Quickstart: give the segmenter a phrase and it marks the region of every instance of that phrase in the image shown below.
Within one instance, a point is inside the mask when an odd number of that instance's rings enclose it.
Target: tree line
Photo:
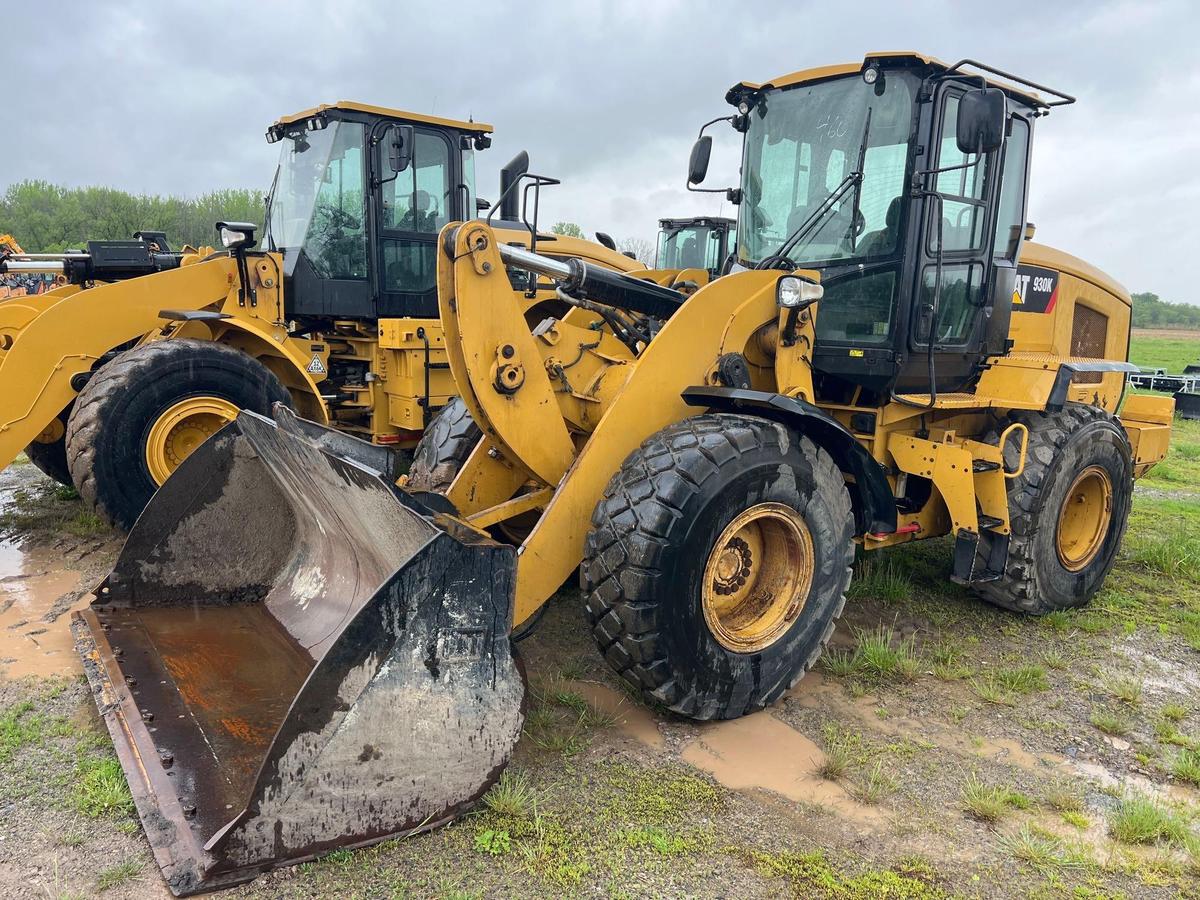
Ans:
[[[1132,323],[1134,327],[1152,328],[1200,329],[1200,306],[1183,303],[1175,303],[1164,301],[1154,293],[1147,292],[1132,294],[1133,303],[1132,312]]]
[[[218,243],[214,227],[218,220],[263,222],[263,193],[244,189],[217,190],[191,198],[137,194],[106,187],[65,187],[38,180],[29,180],[10,185],[0,199],[0,233],[11,233],[27,252],[55,252],[81,247],[89,240],[127,240],[138,230],[164,231],[172,247],[211,245]],[[1200,329],[1200,306],[1165,301],[1152,292],[1133,294],[1133,327]],[[646,265],[653,265],[653,244],[637,237],[619,241],[620,250],[631,252]],[[582,237],[582,229],[574,223],[558,222],[551,229],[559,233]]]
[[[196,247],[219,244],[215,223],[220,220],[263,223],[263,192],[239,189],[218,190],[191,198],[151,195],[137,195],[116,189],[101,187],[68,188],[43,181],[29,180],[9,186],[0,199],[0,233],[11,233],[26,252],[59,252],[72,248],[81,248],[89,240],[128,240],[138,230],[163,231],[174,250],[187,243]]]

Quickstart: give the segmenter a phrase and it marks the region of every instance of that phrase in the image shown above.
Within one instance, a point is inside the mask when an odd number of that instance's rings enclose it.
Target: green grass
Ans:
[[[892,794],[898,786],[896,781],[890,773],[884,769],[883,760],[877,762],[869,771],[865,777],[855,782],[853,792],[857,799],[864,804],[873,805],[877,804]]]
[[[484,806],[497,815],[515,818],[527,818],[533,813],[537,799],[528,779],[524,774],[508,769],[503,772],[497,782],[485,795],[483,799]]]
[[[853,875],[846,874],[833,866],[822,851],[803,852],[789,851],[770,853],[755,849],[730,848],[729,852],[746,860],[764,877],[786,879],[792,896],[798,898],[835,898],[839,900],[878,900],[883,897],[898,900],[945,900],[949,895],[935,883],[935,874],[924,861],[899,861],[890,869],[872,869]]]
[[[858,669],[863,675],[877,682],[914,680],[919,672],[920,662],[915,649],[915,640],[912,636],[900,638],[890,626],[880,625],[870,631],[859,631],[857,635],[858,645],[855,652],[858,662]]]
[[[626,833],[626,843],[632,848],[639,849],[644,848],[663,856],[674,856],[682,854],[692,849],[692,843],[679,835],[671,833],[662,828],[655,826],[644,826],[631,829]]]
[[[72,518],[66,521],[63,529],[79,537],[88,537],[108,532],[110,527],[96,514],[90,511],[85,510],[79,512]]]
[[[1045,669],[1037,665],[1024,665],[1026,666],[1000,668],[984,673],[972,681],[971,686],[979,697],[987,702],[999,705],[1014,705],[1018,697],[1048,690],[1050,686]]]
[[[1183,331],[1177,336],[1167,336],[1159,334],[1147,334],[1139,330],[1133,330],[1130,341],[1130,361],[1142,368],[1164,368],[1171,374],[1181,374],[1186,366],[1200,361],[1200,354],[1194,332]]]
[[[1121,797],[1116,808],[1110,815],[1108,820],[1109,832],[1114,838],[1122,843],[1140,845],[1163,843],[1184,847],[1192,840],[1187,824],[1183,818],[1155,799],[1142,795],[1131,795]]]
[[[960,801],[962,809],[981,821],[992,823],[999,821],[1012,809],[1028,809],[1033,803],[1026,795],[1007,787],[985,783],[973,772],[965,782],[960,793]]]
[[[1024,824],[1016,833],[1001,836],[1000,845],[1016,858],[1029,864],[1039,871],[1067,868],[1080,868],[1086,866],[1088,861],[1081,853],[1068,849],[1060,838],[1048,832]]]
[[[118,760],[111,756],[99,757],[84,755],[76,766],[74,794],[75,806],[83,814],[92,818],[129,815],[134,809],[132,798],[125,778]]]
[[[1053,784],[1045,795],[1045,803],[1057,811],[1079,813],[1084,810],[1084,799],[1081,793],[1073,786],[1066,782]]]
[[[1176,723],[1180,722],[1187,717],[1189,711],[1187,707],[1177,703],[1169,703],[1164,705],[1160,712],[1161,716],[1167,721]]]
[[[1094,727],[1106,734],[1119,737],[1126,735],[1130,732],[1132,726],[1128,718],[1118,712],[1096,709],[1091,714],[1089,720]]]
[[[1136,678],[1128,677],[1116,677],[1108,680],[1105,686],[1108,693],[1115,698],[1126,704],[1133,705],[1140,703],[1143,687],[1142,682]]]
[[[0,714],[0,766],[8,763],[25,747],[43,744],[48,738],[72,734],[73,729],[67,721],[61,717],[49,717],[37,710],[34,701],[26,699],[6,707]]]
[[[1185,749],[1178,754],[1172,764],[1172,774],[1178,779],[1200,788],[1200,750]]]
[[[892,601],[900,600],[912,595],[914,587],[909,575],[903,570],[900,560],[893,555],[887,553],[866,555],[858,564],[847,595],[852,599],[861,599],[865,598]]]
[[[103,891],[128,883],[138,876],[142,870],[143,864],[140,860],[131,859],[98,873],[97,879],[97,889]]]
[[[830,724],[823,727],[823,735],[825,747],[824,757],[817,773],[827,780],[838,780],[847,774],[853,760],[853,745],[837,727]]]

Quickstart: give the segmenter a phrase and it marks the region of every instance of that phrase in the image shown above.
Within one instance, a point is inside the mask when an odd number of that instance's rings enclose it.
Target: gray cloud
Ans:
[[[1183,262],[1194,256],[1191,214],[1200,199],[1200,111],[1194,45],[1200,12],[1187,2],[954,4],[926,2],[790,3],[630,2],[538,4],[310,2],[296,1],[151,7],[143,3],[24,3],[5,13],[4,76],[9,87],[0,139],[0,187],[29,177],[69,184],[104,184],[134,191],[193,194],[226,186],[267,187],[276,155],[261,134],[278,115],[341,98],[493,122],[496,145],[479,159],[482,194],[495,197],[496,170],[518,149],[529,149],[535,170],[564,180],[545,197],[544,220],[568,219],[621,236],[652,237],[658,216],[721,212],[721,198],[683,190],[686,156],[699,124],[725,112],[724,91],[737,80],[762,80],[808,66],[859,59],[866,51],[906,47],[951,59],[974,57],[1077,94],[1081,101],[1038,123],[1030,213],[1042,240],[1087,258],[1136,290],[1154,290],[1169,299],[1200,302]],[[711,181],[735,180],[738,148],[734,134],[718,132]]]

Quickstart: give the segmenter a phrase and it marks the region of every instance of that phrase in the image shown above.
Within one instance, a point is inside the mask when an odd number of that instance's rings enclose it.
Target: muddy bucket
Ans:
[[[91,607],[75,615],[72,626],[98,706],[109,729],[152,849],[173,893],[182,896],[245,881],[270,867],[441,825],[470,807],[499,775],[520,735],[524,686],[508,642],[516,552],[430,509],[394,486],[385,452],[298,419],[277,407],[274,420],[244,412],[188,458],[148,504]]]

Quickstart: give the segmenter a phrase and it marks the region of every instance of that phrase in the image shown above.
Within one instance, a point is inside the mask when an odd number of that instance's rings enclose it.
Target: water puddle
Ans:
[[[43,548],[27,551],[14,541],[0,541],[0,677],[15,679],[31,676],[41,678],[79,672],[79,667],[69,627],[70,612],[86,605],[88,596],[85,591],[73,596],[80,586],[80,572],[69,568],[51,549]]]
[[[717,781],[734,790],[763,789],[777,793],[793,801],[821,806],[856,824],[871,827],[882,823],[885,819],[879,811],[854,800],[840,784],[822,778],[818,772],[824,760],[824,754],[810,739],[767,712],[759,712],[740,719],[700,726],[701,734],[683,748],[682,755],[684,761],[712,775]]]
[[[654,749],[662,749],[665,745],[665,739],[658,727],[658,721],[651,711],[613,689],[599,683],[575,681],[570,685],[594,708],[612,717],[614,727],[625,736]]]

